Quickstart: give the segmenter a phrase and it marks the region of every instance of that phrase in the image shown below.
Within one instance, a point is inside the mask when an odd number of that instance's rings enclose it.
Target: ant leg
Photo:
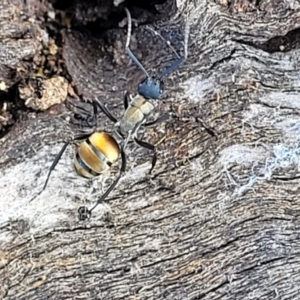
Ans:
[[[73,124],[78,124],[75,122],[79,121],[80,122],[84,122],[90,127],[94,127],[95,119],[95,117],[91,115],[91,111],[84,107],[84,105],[81,105],[81,102],[77,105],[71,101],[67,101],[66,104],[66,106],[69,110],[74,111],[74,116],[71,122],[75,123]],[[92,105],[94,106],[94,102]]]
[[[93,108],[93,113],[91,116],[90,111],[87,115],[85,119],[84,119],[87,124],[90,128],[97,128],[98,121],[97,114],[98,110],[97,112],[97,107],[95,102],[93,100],[92,104]],[[79,116],[80,118],[80,115],[77,114],[77,118]]]
[[[101,110],[112,122],[117,123],[117,120],[105,106],[96,98],[95,97],[94,101],[96,104],[97,105],[98,105]]]
[[[165,121],[168,120],[170,114],[168,113],[167,113],[163,114],[163,115],[159,117],[155,120],[154,121],[143,124],[146,127],[150,127],[157,124]]]
[[[149,172],[150,175],[151,173],[154,168],[156,164],[157,158],[156,147],[153,145],[143,141],[141,141],[136,138],[134,138],[134,141],[140,146],[147,149],[152,151],[154,152],[152,160],[152,164],[151,168]]]
[[[126,91],[125,95],[124,96],[123,102],[125,110],[127,110],[128,106],[129,106],[130,96],[128,92]]]
[[[60,151],[56,156],[49,170],[45,183],[43,188],[39,194],[43,192],[45,189],[48,183],[50,176],[52,172],[55,168],[55,167],[61,158],[66,149],[70,142],[71,141],[67,141],[63,146]]]
[[[78,211],[79,215],[78,217],[80,221],[84,221],[90,218],[91,216],[92,211],[102,202],[103,202],[110,193],[115,187],[124,173],[126,169],[126,156],[124,151],[122,147],[121,151],[121,155],[122,163],[119,175],[118,176],[108,189],[96,203],[90,210],[88,209],[84,206],[79,207]]]
[[[97,105],[94,100],[93,102],[92,100],[93,110],[93,116],[90,115],[86,120],[87,124],[91,127],[97,128],[98,126],[98,117],[97,119],[98,109]],[[90,120],[90,119],[92,119],[91,123]]]
[[[58,154],[56,156],[50,168],[44,185],[42,190],[32,199],[29,201],[31,201],[43,192],[46,188],[52,172],[55,168],[61,158],[67,147],[72,141],[84,139],[89,137],[92,134],[86,134],[73,138],[75,139],[65,142],[65,143]]]
[[[143,72],[148,78],[150,77],[149,75],[143,66],[131,51],[129,47],[131,34],[132,24],[131,16],[129,11],[126,7],[124,8],[127,16],[128,23],[127,38],[125,46],[125,50],[129,56]]]

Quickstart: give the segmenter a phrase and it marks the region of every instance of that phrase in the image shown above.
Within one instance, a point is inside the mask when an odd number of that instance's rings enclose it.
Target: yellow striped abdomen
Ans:
[[[100,174],[104,171],[110,168],[113,163],[117,161],[120,153],[120,149],[118,144],[112,136],[107,133],[103,132],[95,132],[88,138],[83,142],[82,142],[78,148],[75,160],[75,168],[79,174],[85,177],[92,177],[96,176]]]

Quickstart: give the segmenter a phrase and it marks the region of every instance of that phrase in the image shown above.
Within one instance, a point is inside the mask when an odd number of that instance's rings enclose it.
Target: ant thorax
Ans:
[[[118,135],[122,138],[126,138],[129,134],[134,135],[134,134],[142,124],[146,121],[148,116],[152,111],[155,107],[152,99],[146,99],[142,96],[138,94],[133,98],[132,98],[130,103],[123,116],[116,124],[116,131]]]

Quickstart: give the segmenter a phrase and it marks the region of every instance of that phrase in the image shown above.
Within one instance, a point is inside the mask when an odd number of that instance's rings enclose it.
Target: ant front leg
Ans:
[[[128,107],[131,99],[130,100],[130,95],[126,90],[123,101],[125,111],[126,110],[127,110]]]
[[[98,124],[98,120],[97,116],[98,110],[96,103],[94,101],[92,102],[93,108],[93,119],[95,122],[95,128],[97,128]],[[91,127],[93,127],[92,125]]]
[[[159,117],[155,120],[151,122],[144,123],[143,125],[146,127],[150,127],[160,123],[168,120],[170,115],[169,113],[167,113],[163,114],[163,115]]]

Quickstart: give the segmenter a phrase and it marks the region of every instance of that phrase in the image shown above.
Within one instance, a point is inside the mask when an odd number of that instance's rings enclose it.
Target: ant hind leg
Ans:
[[[101,197],[91,209],[86,208],[88,207],[83,206],[79,207],[78,212],[78,217],[80,221],[84,221],[90,218],[91,216],[92,211],[101,203],[103,202],[115,187],[124,173],[125,173],[126,167],[126,156],[124,151],[122,147],[121,151],[121,155],[122,163],[119,175],[118,176],[108,189]]]

